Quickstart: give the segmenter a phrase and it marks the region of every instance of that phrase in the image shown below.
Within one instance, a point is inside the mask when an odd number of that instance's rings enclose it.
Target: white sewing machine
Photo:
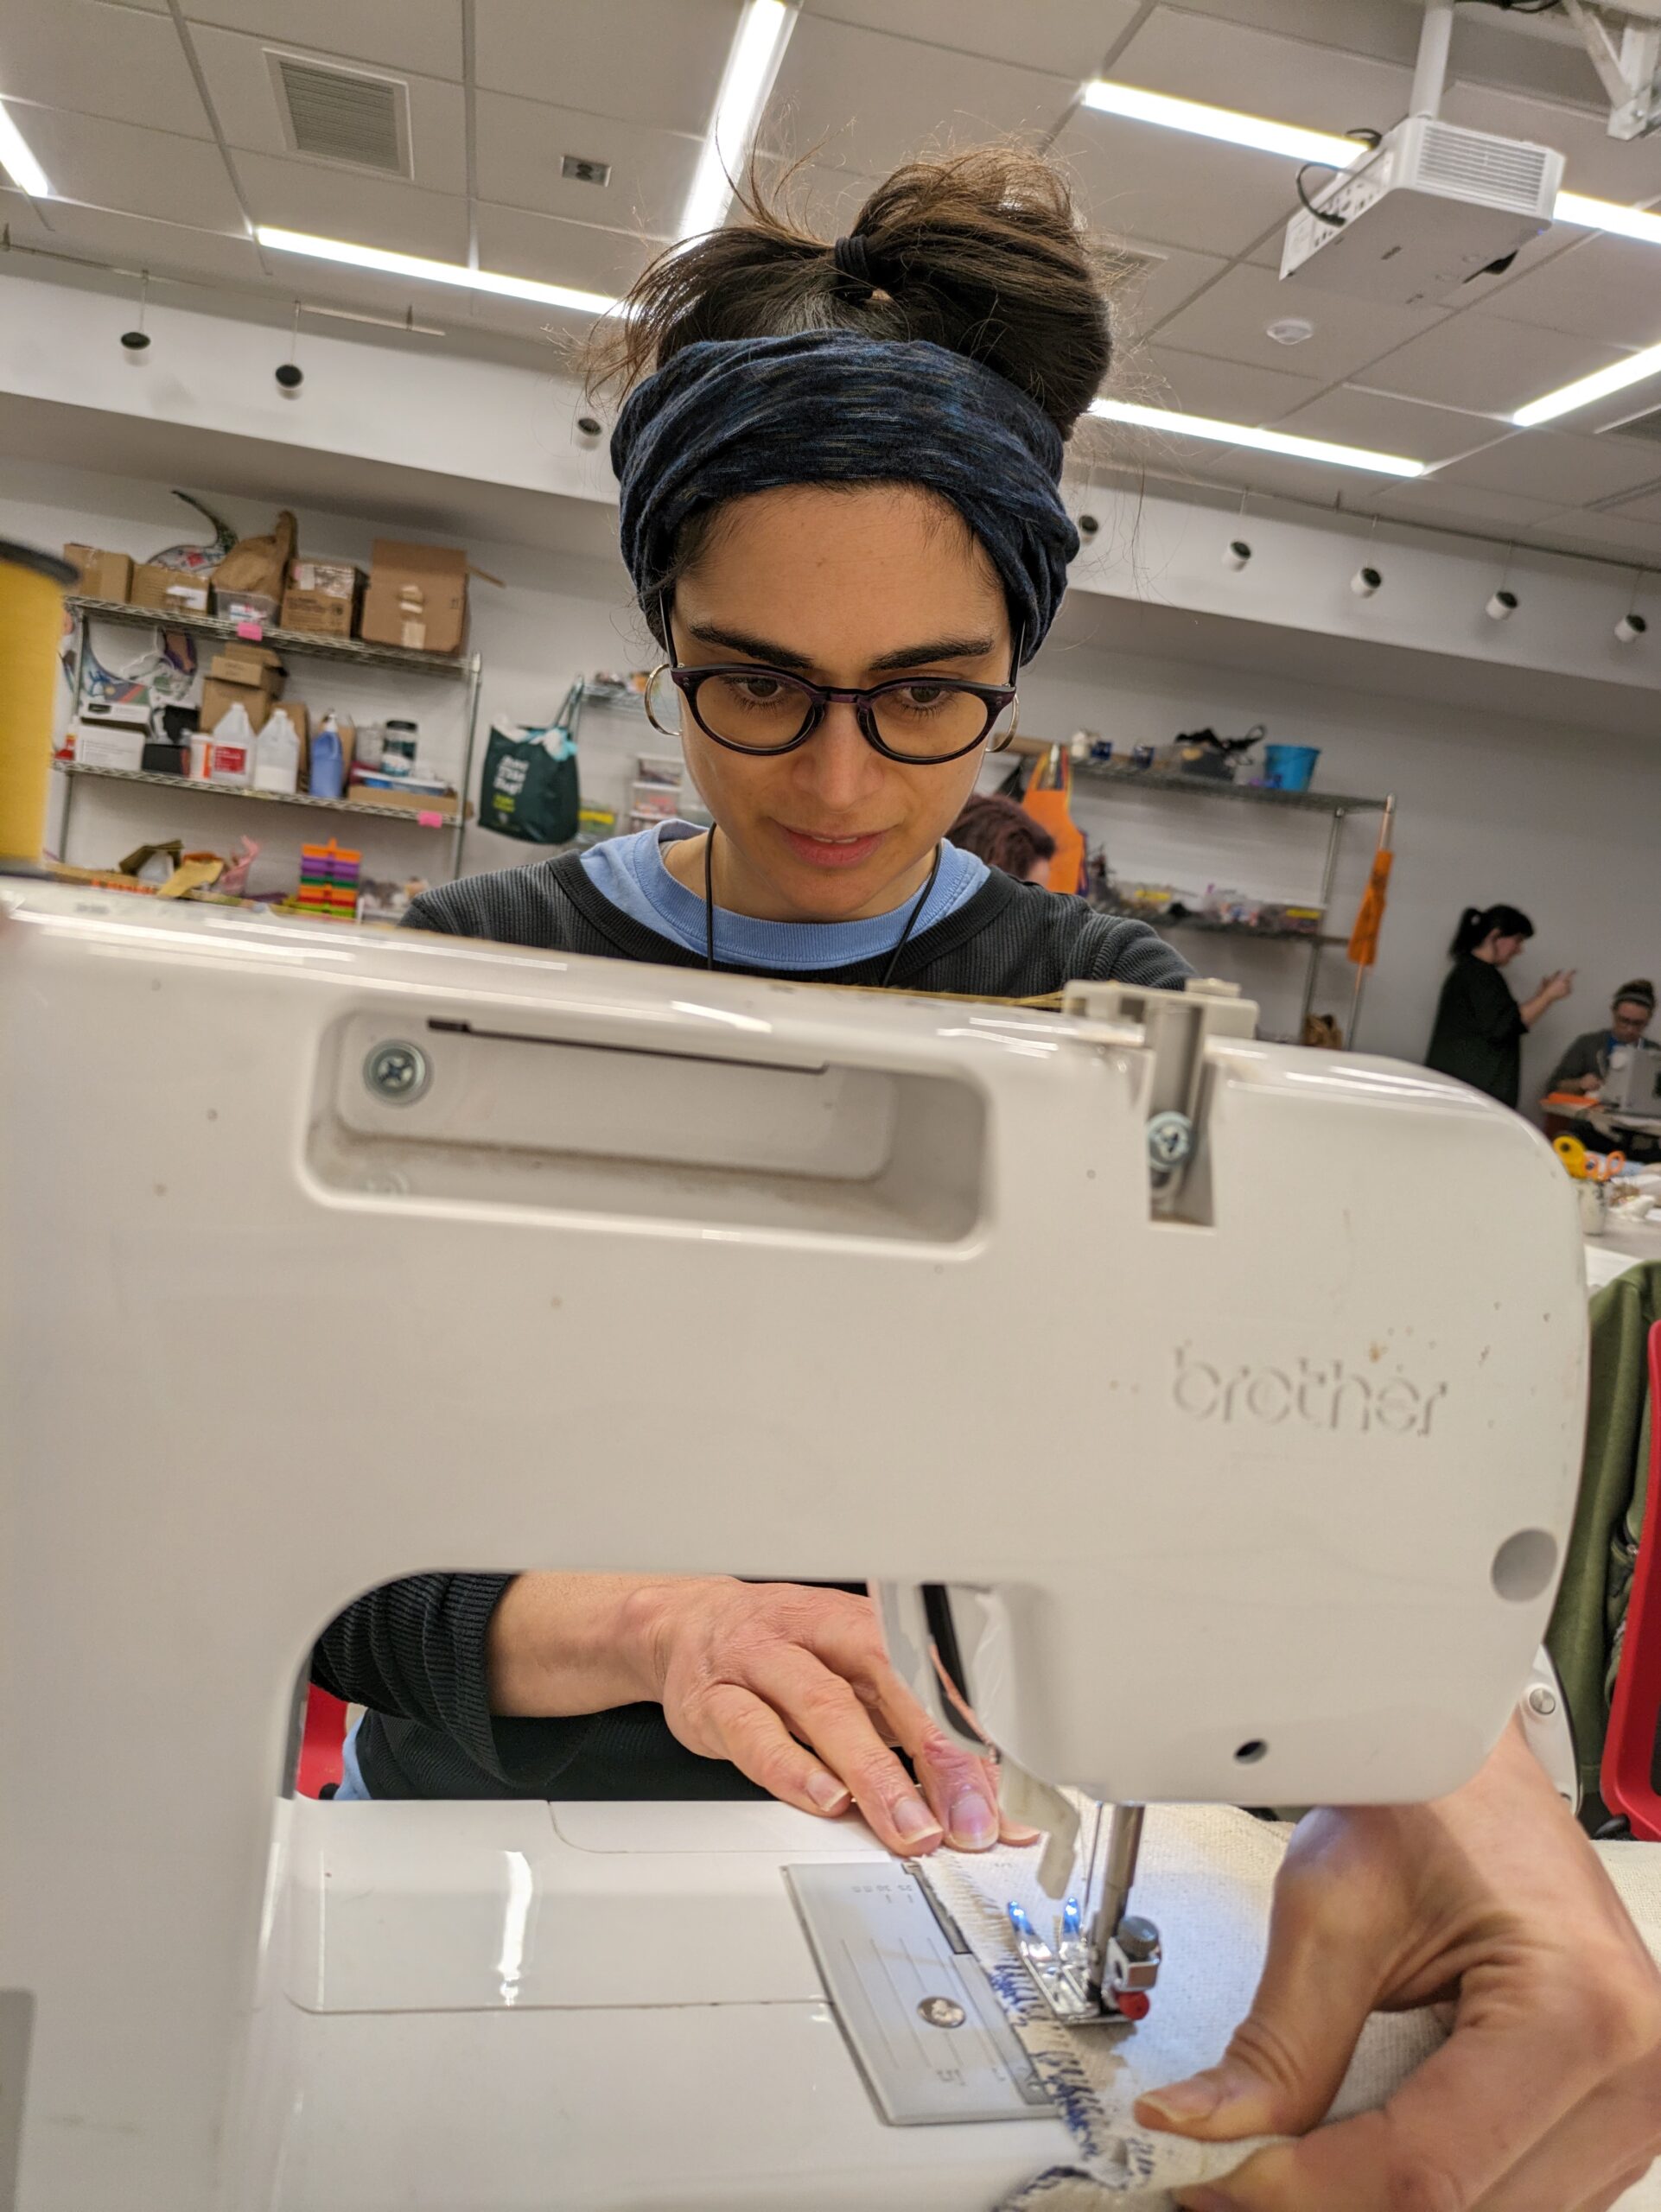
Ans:
[[[363,1587],[431,1567],[703,1571],[881,1581],[895,1661],[938,1703],[927,1645],[945,1636],[1017,1791],[1071,1783],[1116,1803],[1416,1800],[1460,1783],[1505,1723],[1543,1630],[1571,1504],[1582,1417],[1583,1304],[1571,1192],[1545,1146],[1515,1116],[1419,1069],[1256,1044],[1239,1001],[1080,988],[1064,1014],[850,993],[277,923],[10,879],[0,882],[0,2202],[13,2165],[19,2212],[347,2212],[348,2208],[985,2206],[1066,2147],[983,1991],[951,2065],[930,2056],[950,1950],[926,1950],[919,1987],[876,1989],[872,1916],[926,1910],[915,1883],[857,1831],[765,1806],[321,1805],[283,1796],[296,1681],[317,1630]]]

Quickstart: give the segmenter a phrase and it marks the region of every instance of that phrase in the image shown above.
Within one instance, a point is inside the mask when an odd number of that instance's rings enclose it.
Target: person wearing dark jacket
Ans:
[[[1573,970],[1553,972],[1530,999],[1519,1005],[1502,973],[1535,931],[1528,916],[1515,906],[1498,903],[1487,908],[1467,907],[1462,913],[1450,950],[1454,963],[1443,982],[1425,1065],[1454,1077],[1514,1109],[1519,1104],[1521,1039],[1550,1006],[1569,995],[1575,977]]]
[[[654,264],[614,326],[633,387],[614,435],[624,557],[665,656],[647,696],[677,735],[715,828],[679,825],[423,895],[417,925],[661,964],[971,995],[1039,995],[1082,976],[1179,987],[1188,970],[1152,931],[988,870],[947,836],[985,755],[1012,728],[1017,676],[1050,628],[1079,541],[1058,489],[1065,440],[1108,370],[1107,306],[1089,239],[1058,174],[1032,154],[994,148],[906,168],[875,189],[849,235],[829,248],[760,208]],[[1277,1879],[1267,1961],[1252,2012],[1217,2068],[1140,2100],[1142,2124],[1202,2136],[1302,2135],[1253,2158],[1226,2185],[1242,2204],[1565,2204],[1648,2164],[1661,2097],[1661,1982],[1593,1854],[1513,1721],[1472,1783],[1432,1806],[1324,1808],[1299,1825]],[[358,1737],[359,1794],[463,1797],[767,1795],[830,1819],[853,1807],[894,1851],[986,1847],[1001,1834],[994,1773],[929,1722],[892,1669],[864,1592],[729,1578],[510,1572],[414,1575],[360,1597],[320,1638],[313,1679],[372,1710]],[[1371,2010],[1452,1999],[1452,2033],[1381,2114],[1320,2126]],[[659,1463],[569,1468],[550,1429],[550,1481],[627,1484],[646,1527],[656,1497],[700,1466],[667,1408]],[[877,1448],[856,1368],[832,1379],[824,1414],[851,1452]],[[1111,1574],[1104,1585],[1102,1696],[1112,1697]],[[1264,1544],[1279,1544],[1271,1470]]]
[[[1565,1051],[1546,1088],[1552,1093],[1581,1092],[1592,1098],[1601,1091],[1616,1052],[1654,1052],[1661,1049],[1646,1033],[1657,1007],[1654,983],[1640,977],[1622,985],[1613,996],[1608,1026],[1577,1036]],[[1568,1133],[1579,1138],[1590,1150],[1605,1151],[1616,1142],[1631,1161],[1651,1162],[1661,1158],[1661,1139],[1647,1132],[1623,1128],[1616,1139],[1592,1122],[1570,1118],[1566,1124]]]

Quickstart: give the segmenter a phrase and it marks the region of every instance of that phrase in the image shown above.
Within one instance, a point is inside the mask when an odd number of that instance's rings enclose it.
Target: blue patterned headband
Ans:
[[[952,502],[984,547],[1000,575],[1025,660],[1041,645],[1059,607],[1079,538],[1058,492],[1064,443],[1054,424],[1010,382],[992,370],[931,342],[875,340],[839,330],[758,339],[695,341],[637,387],[622,410],[610,444],[620,485],[621,551],[642,602],[650,610],[671,573],[678,532],[692,516],[729,499],[792,484],[896,481],[922,484]]]

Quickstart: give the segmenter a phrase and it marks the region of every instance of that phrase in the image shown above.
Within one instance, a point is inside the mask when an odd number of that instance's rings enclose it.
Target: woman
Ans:
[[[633,390],[614,436],[625,557],[666,663],[652,690],[653,713],[678,730],[715,830],[680,825],[426,894],[413,918],[427,928],[671,965],[1017,997],[1083,975],[1174,986],[1187,971],[1152,932],[989,871],[946,839],[986,750],[1011,728],[1016,676],[1050,627],[1077,540],[1057,490],[1065,438],[1108,367],[1107,312],[1060,180],[1034,157],[986,151],[898,173],[831,248],[759,211],[649,270],[620,341]],[[1328,2104],[1371,2005],[1469,1990],[1470,2026],[1404,2090],[1395,2124],[1361,2120],[1252,2163],[1211,2202],[1252,2205],[1551,2202],[1557,2169],[1603,2179],[1645,2157],[1661,2021],[1655,1978],[1593,1858],[1518,1738],[1506,1738],[1478,1781],[1441,1807],[1317,1815],[1288,1855],[1263,1989],[1224,2065],[1146,2104],[1148,2120],[1220,2137],[1311,2126]],[[992,1777],[930,1727],[891,1672],[862,1592],[708,1579],[508,1573],[418,1576],[357,1600],[319,1643],[315,1678],[372,1710],[360,1742],[362,1777],[374,1795],[667,1796],[761,1791],[831,1816],[853,1804],[894,1850],[984,1847],[999,1831]],[[1514,2171],[1535,2196],[1488,2196]]]
[[[976,793],[967,801],[950,832],[951,844],[958,848],[977,855],[990,865],[1022,882],[1044,884],[1057,847],[1049,832],[1015,800],[998,794]]]
[[[1430,1068],[1454,1076],[1514,1109],[1518,1106],[1520,1080],[1520,1040],[1549,1007],[1571,993],[1575,971],[1556,971],[1548,976],[1532,997],[1519,1006],[1501,973],[1535,931],[1528,916],[1512,906],[1499,904],[1485,909],[1466,908],[1449,950],[1454,963],[1443,982],[1426,1062]]]

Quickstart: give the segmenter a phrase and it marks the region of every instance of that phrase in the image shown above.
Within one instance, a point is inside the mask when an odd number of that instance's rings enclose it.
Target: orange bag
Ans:
[[[1021,803],[1024,809],[1054,840],[1056,851],[1049,864],[1046,885],[1050,890],[1072,894],[1082,893],[1085,884],[1086,838],[1070,817],[1071,758],[1064,747],[1053,744],[1032,773]]]

